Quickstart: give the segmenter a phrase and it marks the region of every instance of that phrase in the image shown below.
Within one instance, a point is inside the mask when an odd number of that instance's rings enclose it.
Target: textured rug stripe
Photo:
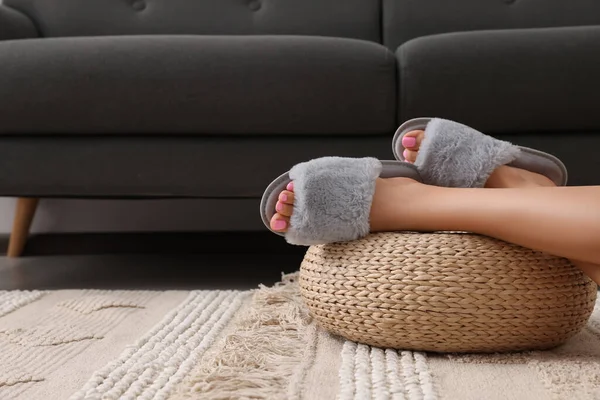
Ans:
[[[385,357],[386,379],[383,383],[387,386],[389,382],[389,395],[392,400],[404,400],[406,399],[403,380],[400,372],[398,352],[392,349],[385,349]]]
[[[223,291],[200,292],[195,291],[178,307],[171,312],[156,326],[122,354],[118,359],[110,363],[104,368],[96,372],[84,387],[70,398],[75,399],[88,399],[92,398],[113,399],[133,398],[144,399],[166,399],[176,384],[180,382],[215,339],[241,305],[246,294],[241,292]]]
[[[11,307],[13,312],[4,315],[0,321],[0,351],[3,367],[0,380],[0,399],[24,398],[47,398],[44,392],[48,386],[53,386],[47,381],[55,372],[65,368],[70,368],[72,361],[103,338],[131,314],[132,307],[122,307],[122,300],[126,299],[138,309],[144,308],[145,303],[152,298],[161,294],[161,292],[141,292],[60,291],[41,293],[25,293],[13,292]],[[103,304],[103,308],[86,308],[86,304],[92,297]],[[76,310],[61,306],[65,301],[74,306],[80,305],[82,309]],[[13,308],[18,305],[31,304],[23,313]]]
[[[355,382],[356,398],[361,399],[372,399],[371,390],[371,375],[370,370],[371,370],[370,347],[363,344],[358,344],[356,348],[354,366],[355,364]]]
[[[42,291],[0,291],[0,317],[8,314],[42,297],[46,292]]]
[[[355,357],[357,346],[355,342],[346,341],[342,349],[341,356],[342,359],[339,373],[340,375],[340,385],[339,400],[350,400],[354,398],[355,392]]]
[[[372,367],[372,376],[371,378],[373,394],[373,399],[378,400],[386,400],[390,398],[390,390],[386,377],[386,367],[385,352],[383,349],[373,348],[371,352],[371,358],[370,362]]]
[[[425,354],[420,352],[413,352],[415,367],[417,373],[419,377],[420,385],[422,392],[424,400],[434,400],[437,398],[434,384],[433,380],[427,361]]]
[[[346,341],[341,352],[341,364],[339,372],[340,382],[339,400],[346,400],[355,399],[359,400],[366,399],[385,400],[389,399],[398,400],[433,400],[437,398],[434,388],[433,379],[429,370],[426,357],[423,353],[419,353],[407,351],[398,352],[390,349],[384,350],[364,345]]]

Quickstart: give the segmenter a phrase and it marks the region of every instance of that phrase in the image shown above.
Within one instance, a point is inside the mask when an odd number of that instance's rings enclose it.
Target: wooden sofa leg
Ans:
[[[20,257],[22,254],[26,244],[31,226],[39,200],[38,198],[19,198],[17,201],[12,231],[9,242],[8,253],[7,252],[8,257]]]

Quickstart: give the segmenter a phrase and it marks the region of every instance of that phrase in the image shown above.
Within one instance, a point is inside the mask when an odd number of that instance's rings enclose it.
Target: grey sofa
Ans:
[[[47,197],[118,198],[174,197],[255,199],[257,205],[263,189],[271,179],[298,161],[328,155],[391,157],[390,140],[398,123],[415,116],[436,116],[455,119],[503,139],[549,151],[562,158],[570,170],[570,184],[600,184],[600,111],[600,1],[590,0],[221,0],[5,0],[0,9],[0,195],[20,197],[11,255],[20,254],[36,204],[34,199]],[[258,212],[247,217],[259,220]]]

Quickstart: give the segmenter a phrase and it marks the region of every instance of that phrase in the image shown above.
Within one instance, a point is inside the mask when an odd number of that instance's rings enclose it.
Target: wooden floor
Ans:
[[[0,257],[0,290],[29,289],[75,289],[90,288],[113,289],[243,289],[254,288],[261,284],[270,285],[280,280],[281,274],[297,271],[306,248],[287,245],[281,238],[262,233],[214,234],[177,233],[173,234],[60,235],[33,237],[28,243],[25,256],[15,259]]]

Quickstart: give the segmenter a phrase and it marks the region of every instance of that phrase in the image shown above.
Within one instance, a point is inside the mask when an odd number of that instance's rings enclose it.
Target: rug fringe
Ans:
[[[282,275],[282,281],[272,287],[261,286],[254,292],[249,309],[237,320],[234,331],[226,336],[217,354],[210,359],[203,362],[201,367],[192,374],[186,385],[187,393],[179,393],[185,397],[202,392],[202,399],[228,399],[235,398],[270,399],[287,398],[286,389],[293,376],[298,373],[297,369],[303,365],[303,354],[307,344],[305,339],[311,319],[301,300],[297,286],[298,273]]]

